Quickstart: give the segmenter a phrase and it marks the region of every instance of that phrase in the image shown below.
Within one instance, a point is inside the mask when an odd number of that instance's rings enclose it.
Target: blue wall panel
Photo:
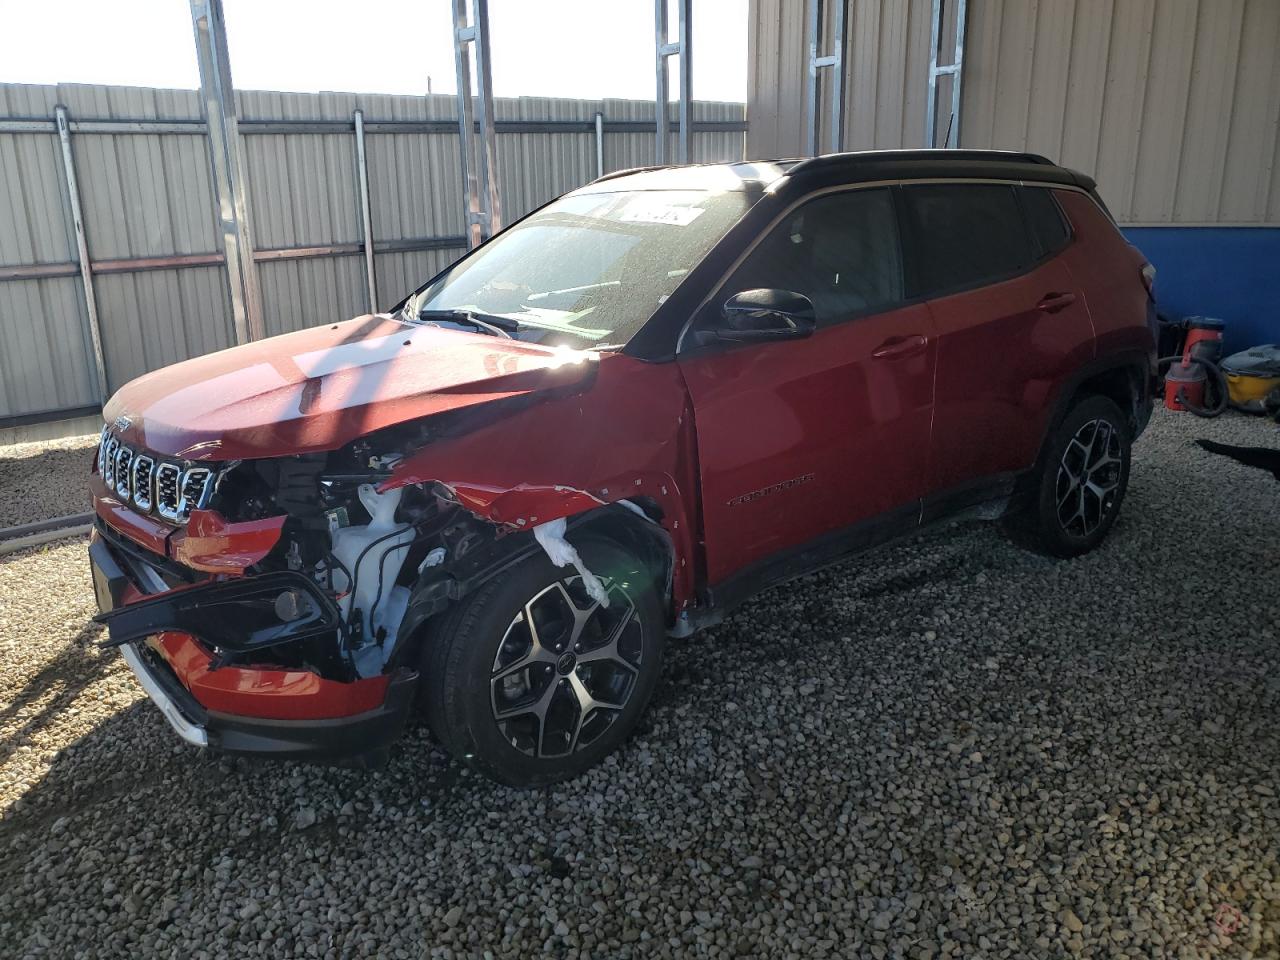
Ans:
[[[1138,247],[1157,268],[1156,293],[1161,314],[1171,317],[1202,315],[1226,320],[1224,352],[1232,353],[1260,343],[1280,342],[1280,228],[1224,227],[1169,227],[1122,227],[1127,238]]]

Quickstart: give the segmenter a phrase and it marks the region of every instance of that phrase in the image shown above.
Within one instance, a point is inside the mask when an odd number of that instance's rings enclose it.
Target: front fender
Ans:
[[[651,518],[668,533],[673,551],[672,601],[677,613],[693,601],[695,577],[693,529],[696,523],[696,458],[688,396],[678,370],[673,364],[649,364],[613,353],[602,360],[595,384],[582,394],[550,398],[464,434],[435,441],[398,464],[380,491],[410,484],[435,484],[475,517],[509,531],[526,531],[551,520],[583,514],[609,504],[642,499],[656,508]]]

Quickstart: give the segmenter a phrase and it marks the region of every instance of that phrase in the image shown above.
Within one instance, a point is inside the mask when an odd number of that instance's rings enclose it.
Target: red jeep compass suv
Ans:
[[[446,269],[390,312],[306,329],[187,361],[134,380],[111,399],[90,485],[98,520],[90,551],[101,622],[171,724],[187,742],[230,751],[357,760],[382,757],[419,700],[435,733],[454,756],[501,781],[528,786],[573,776],[614,750],[638,721],[660,672],[664,636],[683,637],[714,623],[753,593],[945,517],[1001,517],[1019,540],[1060,558],[1093,549],[1110,530],[1125,494],[1132,442],[1150,417],[1154,346],[1149,264],[1117,231],[1087,177],[1033,155],[969,151],[852,153],[804,160],[653,169],[608,176],[540,208]]]

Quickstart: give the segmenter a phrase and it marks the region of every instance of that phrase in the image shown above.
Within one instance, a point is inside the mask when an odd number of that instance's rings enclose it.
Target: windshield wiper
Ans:
[[[516,321],[509,318],[488,314],[484,314],[468,309],[423,309],[416,314],[418,321],[437,321],[450,322],[468,325],[476,329],[493,335],[511,339],[514,333],[519,332],[521,325]]]

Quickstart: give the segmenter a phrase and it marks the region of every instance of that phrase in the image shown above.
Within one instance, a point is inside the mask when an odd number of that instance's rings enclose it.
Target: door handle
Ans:
[[[1075,303],[1076,295],[1070,292],[1063,292],[1059,293],[1048,293],[1037,303],[1036,307],[1040,312],[1051,313],[1057,312]]]
[[[924,350],[927,346],[927,338],[922,335],[894,336],[886,340],[872,352],[872,357],[878,359],[898,359],[914,355]]]

